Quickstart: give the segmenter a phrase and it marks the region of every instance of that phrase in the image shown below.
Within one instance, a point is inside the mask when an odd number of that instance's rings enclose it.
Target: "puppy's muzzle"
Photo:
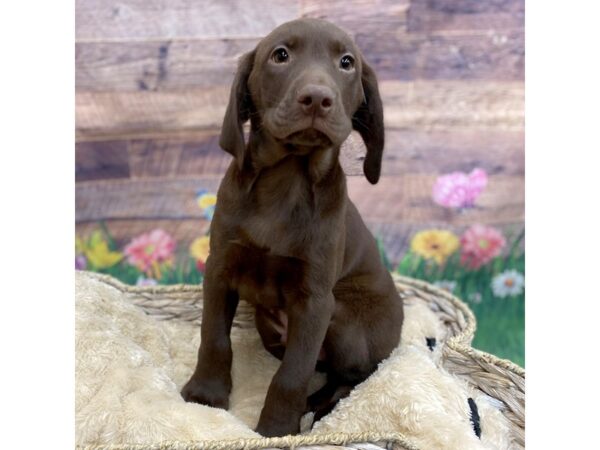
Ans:
[[[324,117],[328,115],[332,109],[335,98],[335,94],[332,89],[324,85],[311,84],[307,84],[298,92],[297,101],[300,105],[301,110],[308,116],[320,117]]]

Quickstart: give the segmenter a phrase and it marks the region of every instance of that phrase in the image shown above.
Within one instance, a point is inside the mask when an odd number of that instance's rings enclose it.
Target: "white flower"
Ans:
[[[491,286],[493,292],[496,297],[503,298],[510,296],[515,296],[521,294],[524,288],[524,278],[522,274],[514,270],[508,270],[497,275],[493,278]]]
[[[140,275],[137,280],[136,282],[136,286],[154,286],[158,284],[157,280],[150,278],[146,278]]]
[[[445,280],[438,280],[433,283],[433,285],[441,289],[451,293],[455,290],[457,284],[455,281]]]
[[[476,304],[478,304],[482,302],[482,297],[481,293],[477,292],[473,292],[469,294],[468,295],[468,300]]]

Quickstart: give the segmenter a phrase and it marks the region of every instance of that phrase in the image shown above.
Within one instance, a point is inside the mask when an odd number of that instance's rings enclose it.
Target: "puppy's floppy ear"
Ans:
[[[384,146],[384,133],[383,110],[381,98],[379,93],[377,80],[373,70],[361,57],[362,63],[362,75],[361,80],[364,93],[364,100],[354,115],[352,119],[353,128],[360,134],[367,148],[367,152],[363,167],[364,173],[368,181],[372,184],[376,184],[380,176],[382,155]]]
[[[238,69],[231,88],[229,101],[224,118],[219,143],[221,147],[235,158],[239,168],[241,169],[243,165],[246,145],[244,140],[243,125],[250,117],[250,115],[254,108],[248,87],[248,79],[253,66],[255,52],[253,51],[243,55],[239,60]]]

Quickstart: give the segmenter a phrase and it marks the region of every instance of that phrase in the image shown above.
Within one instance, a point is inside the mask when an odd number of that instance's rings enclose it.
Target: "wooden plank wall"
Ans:
[[[351,34],[377,72],[384,104],[387,136],[382,179],[376,187],[368,184],[360,172],[360,159],[364,151],[360,138],[353,134],[344,150],[344,167],[349,176],[349,192],[372,231],[383,238],[393,261],[403,254],[412,231],[429,226],[449,227],[457,231],[474,222],[488,223],[516,233],[524,226],[524,0],[355,0],[351,1],[269,0],[258,5],[255,0],[198,1],[186,0],[76,0],[76,209],[77,233],[85,235],[103,219],[119,244],[158,225],[173,234],[183,247],[208,228],[194,200],[197,189],[215,190],[231,158],[218,148],[218,134],[238,56],[254,48],[259,39],[279,24],[298,17],[321,17],[337,23]],[[438,174],[456,170],[468,171],[481,166],[492,176],[477,208],[465,214],[451,213],[435,205],[430,198],[431,187]]]

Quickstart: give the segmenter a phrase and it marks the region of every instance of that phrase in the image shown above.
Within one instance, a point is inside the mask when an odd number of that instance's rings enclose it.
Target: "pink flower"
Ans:
[[[461,238],[461,264],[472,269],[476,269],[487,263],[500,254],[506,243],[505,239],[501,233],[494,228],[478,224],[475,224],[465,231]]]
[[[432,191],[432,195],[435,202],[443,207],[452,208],[462,208],[473,207],[476,199],[481,193],[487,184],[487,175],[484,170],[477,168],[468,174],[461,172],[455,172],[438,177]]]
[[[135,238],[125,247],[124,252],[127,257],[128,262],[146,273],[150,273],[151,269],[158,273],[156,278],[160,278],[160,272],[157,264],[165,262],[169,263],[172,259],[176,244],[173,238],[163,230],[156,229],[148,233],[143,234]]]

